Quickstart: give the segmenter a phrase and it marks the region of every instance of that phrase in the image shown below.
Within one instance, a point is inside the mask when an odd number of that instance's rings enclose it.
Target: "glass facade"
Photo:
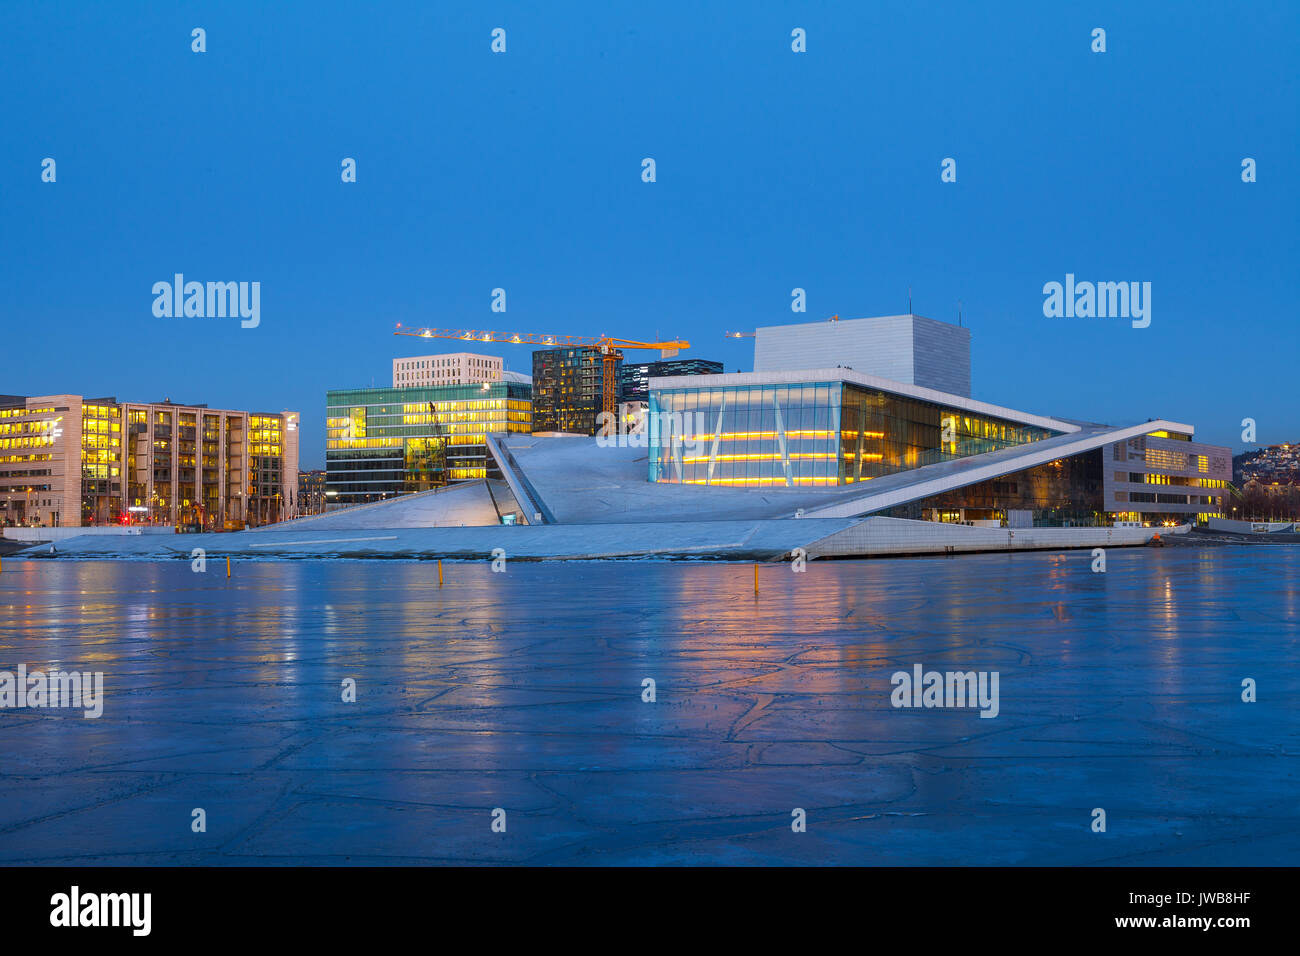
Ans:
[[[248,476],[249,480],[251,520],[258,525],[282,520],[285,503],[282,491],[286,477],[282,463],[284,436],[281,418],[277,416],[254,416],[249,417],[249,465]]]
[[[1019,472],[957,489],[880,512],[881,516],[950,522],[996,521],[1014,526],[1104,526],[1110,524],[1110,516],[1105,513],[1103,482],[1103,450],[1096,450],[1029,468]],[[1018,521],[1016,511],[1024,515]]]
[[[1058,433],[1048,429],[975,414],[929,402],[837,381],[832,382],[652,390],[650,397],[650,481],[691,484],[789,487],[850,484],[901,471],[1035,441]]]
[[[723,374],[723,362],[692,358],[688,359],[669,359],[652,362],[623,364],[618,370],[619,402],[647,402],[649,393],[649,379],[653,377],[664,377],[690,375],[708,375]]]
[[[475,384],[413,388],[379,388],[331,391],[327,394],[327,495],[332,504],[349,504],[380,500],[398,494],[427,490],[454,482],[501,476],[485,445],[487,433],[529,433],[533,430],[530,386],[506,381]]]
[[[119,508],[122,485],[120,470],[122,431],[119,408],[114,404],[87,402],[82,407],[81,469],[82,479],[82,524],[107,523],[114,519]]]
[[[48,496],[54,493],[53,479],[56,469],[56,442],[63,434],[64,414],[70,410],[66,407],[45,406],[28,408],[20,406],[15,408],[0,408],[0,523],[10,525],[27,523],[30,515],[40,514],[43,507],[54,525],[62,523],[57,499]],[[21,401],[16,395],[12,400]]]

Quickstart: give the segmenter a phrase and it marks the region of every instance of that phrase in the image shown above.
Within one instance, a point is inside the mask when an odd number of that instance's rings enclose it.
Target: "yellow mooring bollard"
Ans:
[[[231,575],[231,567],[230,558],[231,557],[227,556],[226,561],[226,575],[229,579]]]
[[[440,589],[443,585],[443,580],[442,563],[440,558],[438,561],[438,581]]]
[[[754,566],[754,593],[757,597],[759,593],[758,574],[759,569],[757,563]]]

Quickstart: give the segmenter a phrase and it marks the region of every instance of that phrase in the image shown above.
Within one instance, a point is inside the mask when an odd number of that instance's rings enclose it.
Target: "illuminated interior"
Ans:
[[[512,382],[495,381],[441,386],[330,391],[327,397],[326,434],[327,480],[331,503],[346,504],[373,501],[398,494],[427,490],[460,481],[500,476],[485,444],[489,433],[532,433],[530,386]]]
[[[975,415],[935,404],[841,382],[744,386],[727,388],[693,387],[652,391],[650,405],[650,480],[688,484],[789,487],[852,484],[900,471],[1039,440],[1055,434],[1047,429]]]

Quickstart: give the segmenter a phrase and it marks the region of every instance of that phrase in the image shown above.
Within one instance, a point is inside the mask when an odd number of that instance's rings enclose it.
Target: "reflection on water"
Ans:
[[[802,694],[854,693],[884,669],[913,662],[917,655],[1010,667],[1080,662],[1090,652],[1125,652],[1175,678],[1179,660],[1254,614],[1263,628],[1296,621],[1296,549],[1112,550],[1107,573],[1092,574],[1089,553],[975,556],[920,560],[813,562],[800,574],[787,565],[762,565],[755,596],[752,566],[708,563],[517,563],[497,575],[485,564],[448,563],[443,589],[430,563],[270,562],[237,566],[236,576],[191,573],[188,563],[8,562],[0,582],[4,642],[14,660],[117,664],[144,669],[203,661],[240,662],[252,680],[292,687],[347,665],[386,675],[457,675],[486,694],[508,682],[501,672],[474,677],[476,660],[506,664],[512,655],[549,661],[533,680],[559,679],[568,653],[591,659],[596,681],[620,674],[627,659],[673,660],[689,680],[725,682],[727,671],[742,670],[741,683],[761,683],[782,670],[798,671]]]
[[[787,565],[762,565],[757,596],[751,566],[707,563],[515,563],[503,574],[491,574],[487,564],[448,564],[442,589],[430,564],[385,562],[265,562],[237,567],[235,578],[190,572],[188,563],[8,562],[0,579],[0,607],[6,611],[2,632],[11,648],[78,650],[79,659],[148,661],[184,649],[220,650],[266,666],[347,658],[384,648],[377,666],[437,667],[440,652],[491,639],[614,642],[637,650],[703,660],[716,653],[732,660],[777,661],[785,651],[830,653],[825,662],[877,664],[920,643],[949,654],[1039,636],[1070,637],[1033,648],[1034,654],[1077,654],[1089,633],[1104,645],[1114,633],[1141,636],[1162,662],[1239,617],[1239,609],[1294,622],[1296,548],[1111,551],[1108,573],[1091,574],[1089,553],[975,556],[920,560],[813,562],[800,574]]]
[[[0,578],[0,670],[57,666],[105,671],[105,717],[92,722],[54,713],[0,713],[8,733],[0,771],[75,788],[83,778],[101,786],[116,767],[186,775],[233,774],[251,800],[283,800],[286,784],[352,799],[441,806],[450,787],[467,806],[495,806],[503,787],[543,815],[593,821],[565,839],[601,841],[614,818],[645,822],[693,815],[788,814],[791,804],[844,809],[845,819],[876,819],[901,808],[945,834],[994,807],[1095,806],[1109,790],[1118,804],[1202,800],[1217,790],[1194,774],[1226,775],[1201,753],[1208,738],[1262,753],[1287,745],[1287,727],[1236,700],[1242,676],[1270,676],[1278,699],[1296,690],[1286,654],[1295,641],[1300,548],[1111,549],[1105,573],[1093,573],[1091,552],[838,562],[760,566],[757,596],[750,564],[630,562],[514,563],[494,574],[489,563],[446,563],[442,588],[434,564],[418,562],[256,562],[196,575],[187,562],[5,562]],[[918,663],[937,670],[993,670],[1001,674],[1001,715],[981,721],[975,711],[893,709],[890,675]],[[1251,770],[1237,801],[1264,800],[1276,762]],[[1005,861],[1020,862],[1052,834],[1024,825]],[[922,861],[923,852],[901,834],[895,862]],[[642,680],[657,682],[657,703],[641,703]],[[344,678],[357,680],[356,704],[340,699]],[[283,826],[284,854],[296,854],[291,820]]]

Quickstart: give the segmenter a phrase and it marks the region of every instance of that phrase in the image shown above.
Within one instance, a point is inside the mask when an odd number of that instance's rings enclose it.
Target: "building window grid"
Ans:
[[[497,476],[486,447],[487,433],[531,432],[531,406],[526,385],[497,382],[485,390],[481,382],[472,384],[349,390],[329,393],[327,404],[327,482],[335,504],[351,504],[440,486],[449,482]],[[364,431],[359,436],[356,423],[364,421]]]

